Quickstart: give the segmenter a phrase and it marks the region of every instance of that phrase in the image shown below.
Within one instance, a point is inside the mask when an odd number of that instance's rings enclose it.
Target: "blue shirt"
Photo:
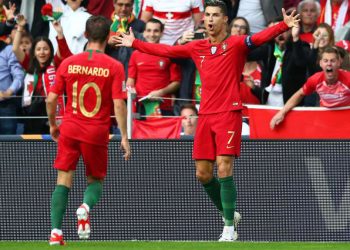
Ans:
[[[12,45],[7,45],[0,53],[0,91],[4,92],[5,91],[9,89],[13,91],[14,95],[23,85],[24,77],[24,72],[15,55],[12,50]]]

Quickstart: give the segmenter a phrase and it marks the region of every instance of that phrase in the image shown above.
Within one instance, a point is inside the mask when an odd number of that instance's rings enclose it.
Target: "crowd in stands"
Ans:
[[[133,104],[133,111],[140,114],[141,119],[151,119],[155,116],[184,116],[182,135],[194,135],[201,93],[201,81],[194,62],[190,59],[164,58],[141,53],[130,48],[118,47],[116,37],[132,28],[136,38],[152,43],[163,43],[176,46],[183,45],[193,40],[206,38],[203,15],[205,0],[179,0],[175,1],[157,0],[45,0],[12,1],[0,0],[0,134],[47,134],[49,130],[46,119],[45,98],[55,80],[55,73],[61,62],[70,55],[82,52],[87,41],[84,35],[86,20],[92,15],[103,15],[110,20],[111,26],[106,53],[123,64],[126,77],[125,89],[136,94]],[[241,79],[241,97],[244,104],[259,104],[283,107],[294,94],[299,91],[311,76],[321,71],[319,55],[330,47],[335,48],[340,57],[340,69],[350,70],[350,0],[223,0],[228,8],[229,23],[228,30],[230,34],[242,36],[254,34],[281,21],[282,7],[288,12],[295,10],[300,14],[300,27],[286,32],[262,46],[251,51],[247,59]],[[320,99],[317,93],[309,93],[297,103],[303,106],[320,106]],[[59,15],[48,21],[43,11],[50,3],[52,7],[51,13]],[[64,113],[65,98],[61,96],[58,111],[59,116]],[[19,119],[10,119],[11,115]]]

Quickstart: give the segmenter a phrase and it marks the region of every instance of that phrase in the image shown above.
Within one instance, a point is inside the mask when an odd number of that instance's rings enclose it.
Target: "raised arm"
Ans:
[[[284,9],[282,9],[283,16],[284,20],[276,25],[275,25],[264,30],[251,36],[251,37],[247,36],[246,44],[250,47],[259,46],[267,42],[273,38],[286,31],[290,28],[297,26],[300,20],[299,18],[299,14],[296,15],[294,10],[290,15],[287,15]]]
[[[172,46],[167,45],[163,44],[155,44],[144,42],[135,38],[134,33],[130,27],[130,34],[123,34],[117,38],[118,44],[115,46],[121,47],[123,46],[128,47],[132,47],[142,52],[147,53],[153,55],[166,57],[177,58],[191,58],[192,43],[187,43],[186,45]]]
[[[24,60],[25,56],[25,52],[20,49],[20,44],[22,36],[22,32],[26,31],[25,30],[26,20],[24,16],[22,15],[18,15],[17,18],[17,22],[18,26],[16,32],[13,43],[13,47],[12,49],[18,60],[18,61],[22,63]]]
[[[271,129],[274,129],[276,125],[279,125],[284,119],[288,112],[296,106],[301,102],[305,95],[302,88],[300,88],[287,102],[283,108],[271,119],[270,126]]]

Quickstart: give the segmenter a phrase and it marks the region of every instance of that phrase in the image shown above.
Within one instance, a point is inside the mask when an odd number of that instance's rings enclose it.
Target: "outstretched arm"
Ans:
[[[191,57],[192,45],[190,42],[185,45],[177,46],[171,46],[164,44],[155,44],[144,42],[135,38],[134,33],[130,27],[130,34],[123,34],[117,38],[118,44],[115,46],[120,47],[124,46],[127,47],[132,47],[142,52],[147,53],[153,55],[166,57],[177,58],[187,58]]]
[[[287,102],[283,108],[271,119],[270,126],[271,129],[274,129],[276,125],[279,125],[284,119],[288,112],[296,106],[301,102],[305,95],[302,88],[300,88]]]
[[[255,47],[253,46],[259,46],[267,42],[273,38],[293,27],[297,27],[300,20],[299,18],[299,14],[295,14],[296,12],[294,11],[289,15],[288,16],[283,8],[282,11],[284,20],[276,25],[275,25],[264,30],[251,36],[246,38],[246,43],[248,47],[253,48]]]

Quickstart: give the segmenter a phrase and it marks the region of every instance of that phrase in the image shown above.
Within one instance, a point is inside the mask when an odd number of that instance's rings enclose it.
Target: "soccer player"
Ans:
[[[102,183],[106,175],[107,167],[107,146],[109,138],[110,118],[113,105],[117,121],[121,134],[121,146],[126,161],[130,156],[130,149],[126,129],[126,106],[123,97],[124,68],[121,64],[103,53],[106,45],[109,32],[108,20],[101,16],[92,16],[87,20],[85,33],[88,40],[87,50],[77,55],[70,57],[63,62],[57,72],[56,81],[47,98],[47,111],[49,119],[50,133],[54,141],[58,142],[58,149],[54,167],[58,170],[57,185],[52,195],[51,206],[51,219],[52,227],[50,245],[64,245],[61,227],[68,200],[68,194],[71,187],[75,170],[80,156],[82,156],[86,169],[87,182],[88,184],[84,194],[83,204],[76,211],[78,219],[78,234],[81,239],[89,239],[90,231],[90,224],[89,213],[99,200],[102,192]],[[55,113],[58,96],[62,95],[65,91],[67,95],[66,112],[61,125],[57,127]]]
[[[119,38],[119,46],[132,47],[144,52],[160,56],[192,58],[196,65],[202,81],[202,93],[197,130],[195,135],[193,155],[196,165],[196,176],[215,205],[223,215],[225,224],[220,241],[232,241],[236,239],[236,233],[234,229],[234,213],[236,205],[236,189],[233,177],[233,165],[234,157],[239,157],[240,151],[242,117],[241,113],[242,107],[239,88],[240,80],[248,52],[253,48],[262,44],[292,27],[297,25],[299,21],[298,16],[293,12],[288,16],[282,8],[284,21],[257,34],[250,36],[230,36],[227,27],[227,11],[225,3],[220,0],[212,0],[206,2],[204,21],[209,38],[190,42],[184,45],[172,46],[161,44],[146,43],[136,39],[131,30],[130,34],[124,34]],[[215,161],[217,165],[218,179],[214,177],[213,172]]]
[[[303,87],[298,90],[287,102],[283,108],[273,117],[270,123],[271,130],[273,129],[283,121],[288,112],[301,102],[305,96],[311,94],[315,91],[320,95],[320,106],[329,108],[346,106],[350,106],[350,72],[346,71],[340,69],[341,63],[339,52],[336,48],[329,46],[324,49],[321,54],[320,67],[322,68],[322,72],[316,73],[307,80]]]

